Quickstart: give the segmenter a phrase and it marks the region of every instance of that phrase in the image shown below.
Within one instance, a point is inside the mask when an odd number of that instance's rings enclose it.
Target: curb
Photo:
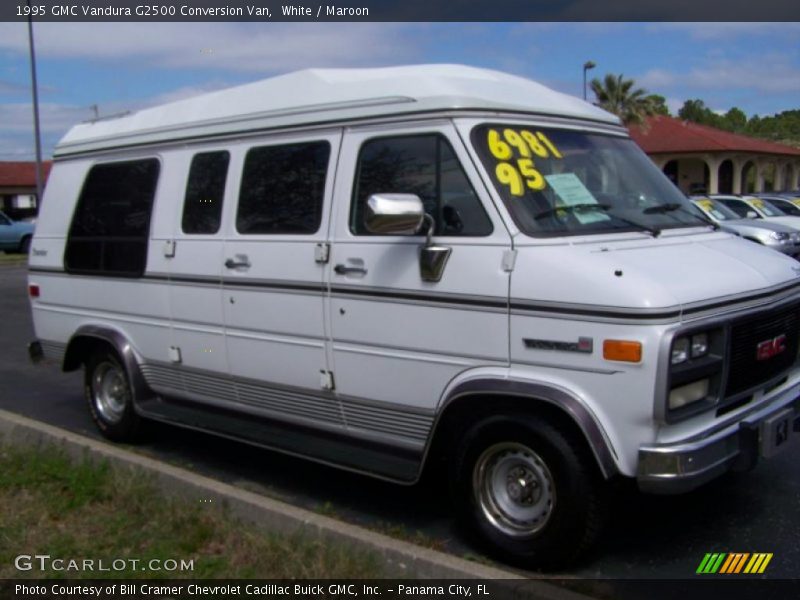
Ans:
[[[117,467],[140,470],[151,474],[159,488],[169,494],[194,499],[210,499],[224,503],[233,516],[268,530],[284,534],[294,533],[299,530],[322,539],[349,545],[360,550],[376,553],[384,559],[388,576],[440,579],[480,579],[525,581],[525,591],[532,597],[547,600],[558,598],[564,600],[588,600],[588,597],[549,583],[526,579],[516,573],[462,559],[436,550],[428,549],[278,501],[129,451],[123,448],[89,438],[0,409],[0,437],[6,442],[29,446],[48,444],[57,445],[73,458],[91,457],[104,460]]]

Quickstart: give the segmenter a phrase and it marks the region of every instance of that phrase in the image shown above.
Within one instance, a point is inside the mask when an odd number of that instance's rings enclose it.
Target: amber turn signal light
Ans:
[[[603,345],[603,355],[604,359],[608,360],[637,363],[641,361],[642,353],[642,346],[641,342],[621,340],[604,340]]]

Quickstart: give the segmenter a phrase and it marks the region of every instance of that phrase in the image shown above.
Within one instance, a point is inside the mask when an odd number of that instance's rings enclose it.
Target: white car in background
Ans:
[[[763,219],[770,222],[779,223],[800,230],[800,216],[789,216],[769,201],[764,199],[753,196],[721,195],[709,195],[708,197],[719,201],[725,206],[733,211],[743,219]]]
[[[800,217],[800,199],[791,195],[779,194],[759,194],[758,197],[769,202],[787,215]]]
[[[796,258],[800,255],[800,231],[779,223],[775,223],[762,219],[742,219],[732,210],[728,208],[718,200],[706,197],[692,197],[692,201],[703,213],[707,217],[717,224],[724,230],[729,231],[746,239],[763,245]]]

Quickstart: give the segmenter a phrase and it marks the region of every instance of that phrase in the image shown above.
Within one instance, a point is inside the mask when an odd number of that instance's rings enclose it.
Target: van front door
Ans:
[[[421,453],[431,427],[438,402],[449,382],[472,368],[508,365],[508,297],[509,273],[503,270],[504,253],[510,249],[510,238],[478,178],[451,121],[402,128],[366,127],[348,131],[343,141],[335,195],[335,217],[328,277],[330,284],[331,361],[336,393],[350,434]],[[435,222],[433,241],[452,250],[439,281],[424,281],[420,274],[420,250],[426,236],[374,235],[365,226],[365,204],[370,195],[399,193],[418,195]]]

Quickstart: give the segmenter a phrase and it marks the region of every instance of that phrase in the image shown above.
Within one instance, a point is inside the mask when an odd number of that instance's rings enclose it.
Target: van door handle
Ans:
[[[248,268],[252,265],[247,257],[237,256],[237,260],[230,258],[225,261],[225,267],[229,269],[244,268]]]
[[[337,264],[334,268],[334,272],[339,275],[356,274],[367,275],[367,269],[363,267],[357,266],[347,266],[343,264]]]

